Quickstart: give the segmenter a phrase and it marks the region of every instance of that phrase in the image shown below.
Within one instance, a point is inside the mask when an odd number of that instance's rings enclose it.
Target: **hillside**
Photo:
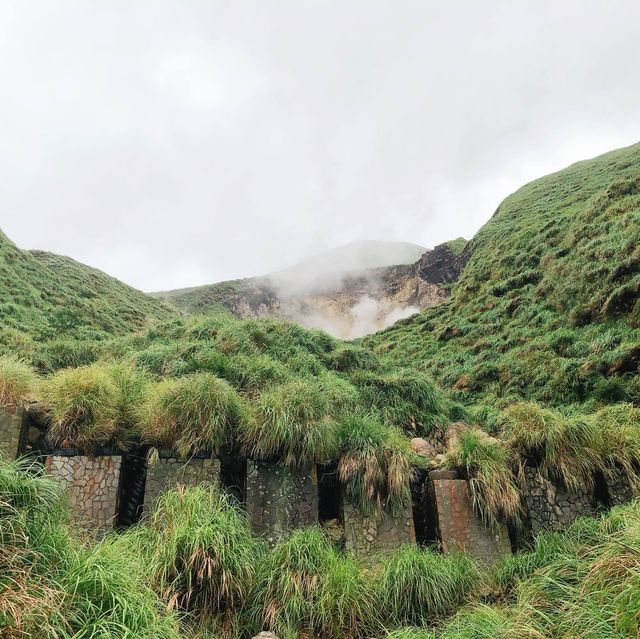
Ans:
[[[411,243],[391,242],[361,242],[339,247],[308,259],[287,269],[265,276],[225,282],[199,287],[156,293],[157,297],[168,300],[188,313],[210,313],[224,308],[240,318],[269,317],[296,321],[308,327],[322,329],[339,338],[348,339],[362,336],[390,326],[396,321],[446,299],[447,292],[444,286],[456,278],[462,266],[461,252],[467,242],[461,238],[430,251]]]
[[[640,401],[639,375],[640,355],[640,143],[581,162],[526,185],[507,198],[468,246],[469,260],[448,301],[363,341],[375,350],[431,374],[458,399],[470,403],[489,402],[503,405],[524,398],[558,406],[579,403],[597,404],[623,400]]]
[[[640,144],[577,164],[527,185],[509,197],[472,241],[456,240],[427,251],[415,263],[340,274],[341,286],[358,294],[375,281],[387,297],[433,291],[435,305],[355,344],[294,323],[266,317],[239,319],[219,307],[265,314],[284,302],[272,280],[252,280],[183,291],[171,298],[188,312],[207,311],[207,316],[187,317],[93,269],[47,253],[21,251],[1,235],[3,349],[28,361],[0,355],[0,396],[6,405],[28,404],[45,418],[28,434],[35,451],[82,448],[92,460],[102,446],[146,455],[148,446],[176,451],[176,458],[207,450],[225,459],[264,461],[291,470],[320,467],[337,476],[332,489],[374,522],[411,501],[414,478],[432,469],[464,479],[476,513],[487,525],[510,524],[514,553],[487,567],[464,552],[443,553],[436,537],[361,557],[331,540],[345,513],[287,533],[270,549],[256,537],[243,510],[224,493],[205,484],[167,492],[150,517],[94,543],[79,535],[58,487],[21,462],[0,463],[0,557],[6,558],[6,578],[0,578],[0,627],[11,637],[163,637],[167,639],[248,638],[267,628],[281,637],[412,639],[461,639],[465,637],[637,637],[640,629],[639,502],[614,508],[609,487],[617,476],[637,498],[640,491],[640,308]],[[533,469],[549,488],[544,499],[555,508],[555,489],[589,498],[590,510],[563,532],[534,532],[522,482]],[[276,300],[270,309],[261,297],[269,286]],[[336,291],[316,290],[318,299]]]
[[[74,339],[97,339],[127,333],[144,325],[150,320],[167,319],[177,313],[168,304],[152,298],[98,270],[79,263],[69,258],[46,252],[21,250],[0,230],[0,345],[10,350],[17,340],[22,342],[30,338],[41,341],[68,336]]]

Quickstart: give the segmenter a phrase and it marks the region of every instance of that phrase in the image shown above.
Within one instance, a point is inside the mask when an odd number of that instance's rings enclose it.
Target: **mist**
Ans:
[[[5,1],[0,8],[0,70],[3,80],[0,108],[0,228],[21,247],[42,249],[71,256],[143,290],[164,290],[274,272],[335,246],[367,239],[408,241],[428,247],[461,235],[470,238],[491,215],[501,200],[524,183],[577,161],[639,140],[640,86],[629,73],[629,61],[640,60],[640,3],[621,0],[441,2],[368,0],[305,2],[287,0],[205,1],[154,0],[97,2]]]
[[[420,246],[408,243],[380,242],[364,242],[340,247],[307,259],[282,271],[269,275],[262,280],[274,291],[278,299],[277,314],[312,328],[319,328],[340,339],[354,339],[383,329],[402,319],[420,311],[420,306],[403,297],[401,287],[399,296],[396,290],[406,282],[416,277],[415,266],[425,249]]]

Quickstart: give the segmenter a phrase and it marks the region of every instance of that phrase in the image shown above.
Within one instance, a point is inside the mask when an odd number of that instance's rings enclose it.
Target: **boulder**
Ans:
[[[418,455],[431,459],[433,459],[437,456],[438,452],[435,446],[431,443],[423,438],[416,437],[411,439],[411,447],[413,451]]]

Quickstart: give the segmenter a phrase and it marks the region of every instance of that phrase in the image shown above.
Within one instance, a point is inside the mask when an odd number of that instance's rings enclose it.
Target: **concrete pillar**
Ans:
[[[546,479],[539,474],[538,469],[528,465],[525,469],[525,483],[524,496],[534,536],[543,531],[558,531],[564,529],[580,516],[593,516],[595,512],[589,492],[585,489],[574,492],[570,492],[563,487]]]
[[[220,473],[220,461],[207,454],[198,454],[187,459],[178,457],[171,451],[159,451],[157,456],[153,448],[149,454],[147,469],[144,504],[144,511],[145,515],[151,511],[161,495],[179,485],[188,486],[194,486],[205,483],[219,485]]]
[[[416,542],[414,526],[412,503],[410,497],[396,512],[386,508],[378,516],[370,517],[364,516],[359,507],[351,502],[347,496],[343,494],[343,518],[345,534],[346,549],[362,556],[368,556],[374,553],[383,553],[392,551],[404,544]]]
[[[10,405],[2,405],[0,408],[0,456],[6,460],[14,459],[24,452],[24,448],[26,433],[28,429],[28,418],[26,412],[23,408]]]
[[[471,493],[468,481],[458,478],[457,471],[438,470],[429,472],[429,490],[437,512],[437,523],[442,548],[445,553],[464,550],[482,562],[491,563],[503,555],[512,553],[506,526],[500,525],[493,529],[485,524],[476,514],[473,509]]]
[[[313,525],[318,523],[318,491],[316,467],[293,470],[275,463],[248,460],[247,464],[246,507],[249,520],[253,533],[264,538],[272,546],[282,535],[297,527]]]
[[[64,450],[45,457],[45,472],[60,483],[67,497],[71,510],[72,520],[79,526],[100,536],[112,528],[116,520],[118,509],[118,494],[121,466],[121,455],[117,454],[92,457]]]

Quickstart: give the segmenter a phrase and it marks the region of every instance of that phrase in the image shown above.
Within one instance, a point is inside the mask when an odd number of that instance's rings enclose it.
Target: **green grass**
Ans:
[[[24,362],[12,356],[0,356],[0,405],[22,405],[33,396],[36,389],[37,377],[31,366]]]
[[[245,420],[246,409],[240,397],[228,383],[212,374],[204,373],[195,373],[176,379],[166,379],[150,387],[138,412],[141,424],[141,433],[143,440],[160,448],[174,448],[183,456],[202,450],[217,452],[224,446],[232,444],[240,426]]]
[[[203,486],[166,493],[149,521],[98,542],[82,540],[68,524],[68,515],[56,485],[25,461],[0,462],[0,620],[3,638],[35,637],[47,639],[133,639],[202,639],[213,636],[248,637],[269,628],[282,637],[433,639],[584,637],[591,639],[637,637],[640,627],[640,503],[614,509],[603,517],[577,520],[565,533],[541,533],[532,549],[501,560],[492,571],[481,574],[473,561],[463,554],[444,555],[407,545],[385,556],[368,558],[366,564],[336,548],[318,528],[301,529],[287,535],[270,551],[250,535],[245,517],[212,487]]]
[[[217,623],[221,629],[228,625],[232,614],[238,614],[247,602],[255,579],[256,567],[260,554],[265,552],[260,543],[252,538],[246,517],[233,506],[224,495],[218,493],[214,487],[204,485],[191,489],[168,492],[162,496],[153,515],[148,535],[144,530],[141,539],[149,558],[149,568],[158,591],[171,608],[189,612],[201,622]]]
[[[515,524],[520,524],[522,520],[521,496],[515,478],[515,457],[510,449],[500,440],[488,436],[485,432],[478,429],[465,429],[457,434],[457,447],[447,453],[445,464],[451,467],[463,468],[466,472],[473,498],[474,508],[491,526],[499,522],[509,521]]]
[[[480,574],[473,560],[464,554],[453,554],[445,556],[429,549],[422,549],[408,545],[403,547],[388,557],[382,558],[381,574],[376,583],[376,604],[387,624],[399,626],[427,626],[433,624],[440,618],[454,611],[467,600],[472,597],[474,589],[479,586]]]
[[[150,320],[166,319],[177,314],[177,310],[165,303],[150,297],[97,270],[64,257],[40,251],[25,251],[18,248],[0,230],[0,352],[16,352],[25,357],[42,357],[41,343],[51,340],[57,340],[63,337],[75,340],[100,340],[118,334],[125,334],[142,327]],[[23,337],[16,340],[16,332]],[[43,366],[47,368],[48,362],[42,361]]]
[[[130,639],[135,636],[144,639],[180,639],[177,617],[164,610],[163,604],[148,585],[146,569],[137,548],[114,537],[89,547],[68,525],[68,516],[56,484],[40,475],[38,468],[25,461],[0,462],[0,628],[3,639],[34,637],[41,639]]]
[[[118,386],[110,373],[110,369],[103,365],[102,364],[61,370],[46,381],[43,388],[43,396],[52,406],[51,423],[47,436],[51,443],[57,446],[76,446],[89,449],[102,445],[107,445],[123,439],[118,419],[120,414],[122,397]]]
[[[432,376],[458,400],[470,405],[486,403],[501,406],[523,399],[557,407],[573,403],[590,410],[597,404],[618,401],[640,402],[638,379],[640,331],[640,253],[640,181],[640,145],[630,146],[572,166],[524,186],[501,203],[496,213],[470,242],[470,259],[448,301],[380,333],[363,339],[362,343],[406,366],[411,366]]]
[[[307,380],[296,380],[262,393],[251,406],[251,417],[243,426],[243,441],[247,454],[254,459],[280,460],[287,466],[304,466],[329,460],[335,456],[337,446],[336,423],[332,415],[336,411],[332,396],[318,384]]]
[[[366,577],[356,560],[339,552],[318,528],[295,531],[279,542],[261,565],[258,582],[255,589],[252,618],[254,628],[271,628],[279,637],[293,637],[308,633],[324,637],[352,637],[363,636],[367,629],[376,628],[378,619],[371,590]]]
[[[410,499],[409,485],[414,466],[421,462],[411,450],[409,441],[399,430],[390,428],[371,415],[356,415],[344,419],[339,428],[340,450],[338,468],[338,475],[350,500],[357,505],[366,516],[379,516],[386,510],[398,511],[406,505]]]

